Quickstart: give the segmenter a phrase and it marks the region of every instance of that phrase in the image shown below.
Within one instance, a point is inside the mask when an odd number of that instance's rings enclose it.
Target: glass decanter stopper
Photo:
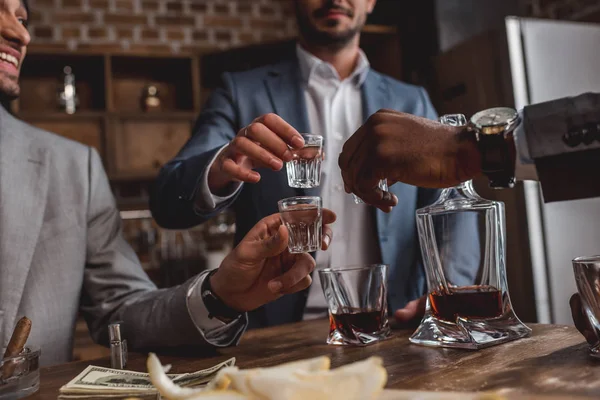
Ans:
[[[428,294],[425,314],[420,325],[410,339],[411,343],[432,346],[473,349],[479,349],[528,336],[532,331],[520,321],[513,311],[508,291],[505,268],[505,216],[504,203],[483,199],[475,191],[470,180],[455,187],[443,190],[436,202],[427,207],[417,210],[417,224],[420,243],[428,284]],[[440,117],[440,122],[455,126],[467,125],[464,115],[457,114]]]

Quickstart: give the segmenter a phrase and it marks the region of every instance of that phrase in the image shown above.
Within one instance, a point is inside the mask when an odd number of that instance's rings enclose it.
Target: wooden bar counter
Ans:
[[[329,346],[324,343],[329,327],[326,320],[318,320],[246,332],[238,347],[214,350],[188,349],[158,354],[163,364],[173,364],[173,373],[190,372],[213,365],[230,357],[236,357],[238,366],[242,368],[267,367],[290,361],[323,355],[331,356],[332,368],[375,355],[382,357],[389,376],[387,388],[392,389],[475,392],[480,391],[498,391],[510,398],[512,394],[536,394],[568,398],[577,396],[600,399],[600,360],[592,359],[588,354],[587,344],[574,327],[554,325],[529,325],[533,330],[532,337],[477,351],[438,349],[413,345],[407,341],[412,331],[398,330],[393,332],[393,338],[377,344],[365,347]],[[55,399],[61,386],[69,381],[84,369],[91,362],[77,362],[42,369],[40,391],[31,397],[41,399]],[[130,361],[127,369],[145,371],[145,355],[130,353]],[[109,366],[109,359],[92,361],[92,365]]]

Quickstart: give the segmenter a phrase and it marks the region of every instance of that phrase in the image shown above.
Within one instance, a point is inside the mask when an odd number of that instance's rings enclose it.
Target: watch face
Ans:
[[[511,108],[492,108],[477,113],[471,118],[471,122],[476,128],[481,129],[492,127],[500,127],[505,126],[515,121],[518,117],[517,111]]]

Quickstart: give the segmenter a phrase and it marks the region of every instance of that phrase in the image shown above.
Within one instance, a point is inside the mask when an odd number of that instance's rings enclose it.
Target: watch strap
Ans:
[[[499,189],[502,188],[510,188],[514,187],[515,181],[515,165],[516,155],[513,135],[511,131],[507,133],[491,134],[485,134],[477,133],[477,140],[478,146],[481,156],[481,167],[482,171],[488,178],[490,187]]]
[[[237,319],[242,313],[226,305],[212,290],[210,277],[218,270],[213,270],[207,274],[201,286],[201,297],[209,313],[209,318],[214,318],[230,320]]]

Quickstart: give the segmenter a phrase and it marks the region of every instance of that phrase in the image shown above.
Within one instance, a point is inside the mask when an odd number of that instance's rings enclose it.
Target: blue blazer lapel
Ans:
[[[281,117],[301,133],[309,133],[310,129],[300,70],[297,59],[295,58],[272,66],[264,80],[268,95],[276,114]],[[313,188],[311,189],[295,189],[299,196],[316,196],[320,195],[320,188]]]
[[[365,122],[371,115],[384,108],[395,108],[388,88],[385,84],[383,77],[376,72],[370,69],[364,82],[362,88],[363,110],[363,118]],[[387,251],[384,251],[384,244],[382,240],[386,235],[387,227],[391,215],[375,209],[377,230],[380,246],[382,253],[382,259],[384,263],[389,263],[386,256]]]
[[[302,81],[297,60],[293,59],[272,66],[269,70],[264,80],[271,103],[275,112],[301,133],[309,131],[309,125],[305,100],[302,85]]]
[[[363,119],[365,122],[371,115],[384,108],[392,108],[391,100],[389,91],[381,75],[370,68],[362,87]]]
[[[363,109],[363,117],[365,121],[373,114],[382,109],[391,109],[402,112],[406,112],[410,110],[414,104],[414,97],[404,96],[400,93],[395,93],[393,97],[390,89],[383,76],[370,68],[362,87]]]

